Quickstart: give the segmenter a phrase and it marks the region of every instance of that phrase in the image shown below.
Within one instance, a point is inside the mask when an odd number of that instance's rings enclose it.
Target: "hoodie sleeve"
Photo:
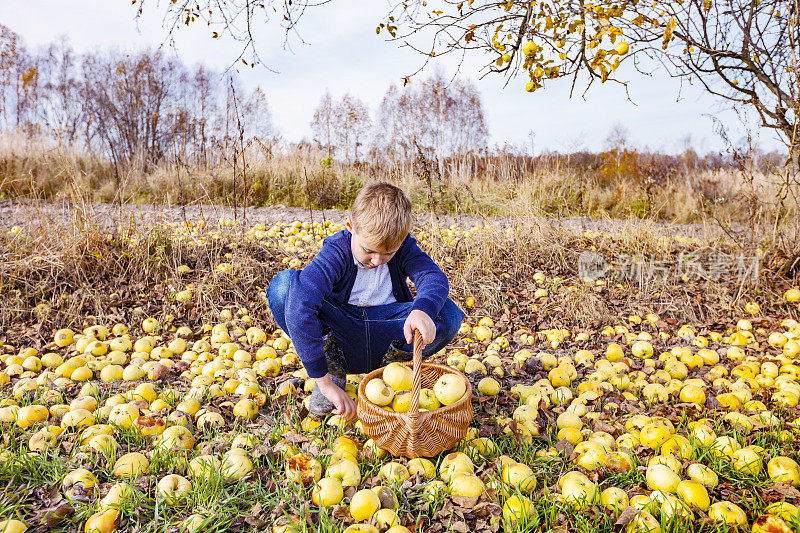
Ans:
[[[346,266],[346,254],[336,244],[324,243],[320,251],[308,266],[303,269],[293,278],[287,298],[285,315],[288,332],[300,359],[311,378],[323,377],[329,372],[323,350],[323,330],[319,315],[323,300],[330,294],[336,281],[344,277]]]
[[[449,283],[447,277],[430,256],[420,249],[415,238],[409,235],[405,245],[407,249],[402,256],[401,270],[403,274],[411,279],[415,286],[417,293],[412,305],[412,310],[417,309],[423,311],[432,319],[438,316],[449,294]]]

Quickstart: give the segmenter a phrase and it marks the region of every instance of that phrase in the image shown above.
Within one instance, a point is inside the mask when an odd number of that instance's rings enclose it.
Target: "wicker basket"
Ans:
[[[413,369],[413,379],[411,403],[407,413],[397,413],[386,410],[368,401],[365,395],[365,386],[371,379],[382,376],[383,368],[378,369],[365,376],[359,384],[357,411],[365,433],[372,438],[378,447],[385,449],[394,455],[410,458],[421,457],[431,457],[451,448],[466,435],[468,427],[473,417],[471,385],[464,375],[448,366],[432,363],[422,363],[422,336],[415,331],[413,361],[405,364]],[[430,411],[419,412],[419,396],[421,387],[432,388],[439,377],[448,373],[457,375],[466,382],[466,392],[456,403]]]

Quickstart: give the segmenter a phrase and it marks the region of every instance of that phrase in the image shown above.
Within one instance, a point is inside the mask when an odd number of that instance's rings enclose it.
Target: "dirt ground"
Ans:
[[[57,226],[83,220],[109,228],[151,224],[161,221],[206,221],[211,227],[221,218],[244,221],[249,225],[261,222],[267,225],[283,222],[305,221],[314,222],[326,220],[343,223],[345,212],[337,210],[316,210],[278,205],[257,208],[249,207],[235,210],[231,207],[218,205],[197,205],[177,206],[144,204],[140,205],[119,205],[100,203],[77,204],[68,202],[49,202],[18,200],[0,200],[0,229],[7,230],[14,226],[38,225],[43,222]],[[672,224],[640,220],[598,219],[582,217],[543,218],[537,217],[513,219],[470,215],[434,215],[416,214],[417,223],[424,223],[433,217],[439,225],[449,226],[455,224],[465,227],[494,223],[503,225],[520,224],[546,224],[576,231],[593,230],[602,230],[614,233],[627,227],[644,225],[657,234],[672,235],[678,233],[688,237],[711,239],[720,237],[722,233],[719,227],[697,224]]]

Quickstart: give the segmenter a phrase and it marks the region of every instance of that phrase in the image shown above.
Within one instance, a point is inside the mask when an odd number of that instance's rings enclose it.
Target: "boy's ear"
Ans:
[[[346,216],[345,219],[345,226],[352,234],[352,225],[349,216]]]

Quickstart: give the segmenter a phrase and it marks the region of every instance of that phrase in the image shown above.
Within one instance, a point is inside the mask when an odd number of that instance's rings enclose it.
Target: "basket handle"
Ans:
[[[411,402],[409,408],[408,414],[414,424],[420,415],[419,408],[419,403],[421,386],[422,372],[422,361],[423,339],[421,334],[417,329],[412,332],[413,336],[413,378],[411,396]]]

